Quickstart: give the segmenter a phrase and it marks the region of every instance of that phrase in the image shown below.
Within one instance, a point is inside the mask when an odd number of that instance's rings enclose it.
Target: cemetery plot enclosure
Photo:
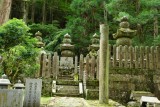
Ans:
[[[153,47],[144,46],[146,47],[142,46],[138,47],[138,46],[133,47],[133,46],[111,46],[111,45],[109,46],[110,52],[110,69],[128,68],[133,69],[139,69],[156,70],[160,69],[160,60],[160,49],[159,47],[151,46]],[[84,69],[86,71],[88,78],[93,79],[97,79],[99,78],[98,74],[99,66],[99,53],[97,57],[93,56],[88,56],[88,55],[85,57],[81,54],[79,58],[79,62],[77,58],[75,58],[73,66],[75,72],[77,72],[78,70],[79,75],[79,79],[82,79]],[[57,78],[58,77],[60,73],[59,71],[61,66],[60,65],[61,60],[60,56],[57,55],[57,53],[54,53],[53,57],[51,54],[42,54],[40,60],[41,58],[41,68],[39,72],[38,71],[38,75],[44,77],[48,77],[53,76],[53,78]],[[79,65],[79,70],[78,68]]]
[[[110,61],[109,65],[110,73],[109,72],[110,77],[109,82],[110,96],[112,99],[123,100],[123,103],[124,102],[129,99],[129,95],[132,90],[138,90],[153,91],[159,93],[158,87],[156,87],[160,82],[157,80],[159,80],[160,58],[160,48],[152,46],[153,47],[143,46],[139,46],[141,47],[135,46],[136,47],[130,46],[115,46],[109,45],[110,57]],[[98,84],[99,78],[99,53],[98,56],[92,56],[88,55],[84,57],[83,53],[79,56],[74,58],[73,65],[74,65],[73,69],[74,75],[78,74],[78,81],[82,81],[83,85],[84,93],[87,93],[86,97],[88,98],[86,99],[94,98],[98,98],[98,92],[99,82]],[[53,56],[50,54],[42,54],[41,57],[41,68],[38,74],[40,76],[47,78],[54,77],[51,79],[58,81],[62,78],[59,78],[61,73],[59,73],[60,71],[60,64],[61,60],[60,56],[58,56],[56,52],[55,52]],[[65,80],[67,78],[63,78]],[[155,88],[155,90],[151,89]]]

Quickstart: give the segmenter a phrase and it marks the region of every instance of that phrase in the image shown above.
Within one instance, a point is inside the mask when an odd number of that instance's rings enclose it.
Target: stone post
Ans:
[[[86,62],[84,62],[84,66],[83,77],[83,84],[84,94],[86,98],[86,93],[87,85],[86,87],[87,77],[86,66]]]
[[[75,68],[74,73],[77,74],[78,73],[77,69],[78,63],[78,58],[79,57],[75,56]]]
[[[84,62],[84,58],[82,53],[80,56],[79,67],[80,65],[79,76],[79,80],[82,80],[83,79],[83,75],[84,67],[83,69],[84,65],[83,66]]]
[[[100,27],[100,34],[101,32],[100,39],[100,54],[99,59],[100,57],[99,66],[99,103],[108,103],[109,97],[109,86],[108,88],[109,82],[109,46],[108,42],[109,28],[107,25],[103,24],[101,24]]]
[[[56,70],[60,69],[58,67],[58,56],[57,52],[54,52],[54,55],[52,61],[53,61],[52,66],[52,73],[53,79],[56,79],[58,74],[57,75],[58,71]]]

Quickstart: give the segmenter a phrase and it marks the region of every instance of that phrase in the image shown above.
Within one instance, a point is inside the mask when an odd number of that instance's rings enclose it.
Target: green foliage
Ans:
[[[80,54],[81,53],[86,54],[87,52],[87,48],[91,42],[90,40],[94,33],[99,32],[99,23],[103,21],[104,20],[103,11],[103,1],[105,0],[95,0],[97,1],[89,0],[73,0],[70,6],[71,10],[73,15],[69,16],[68,18],[68,22],[66,26],[70,31],[69,34],[71,35],[73,42],[74,45],[75,43],[75,50],[76,54]]]
[[[144,42],[145,43],[140,42],[139,38],[137,37],[139,36],[134,37],[132,41],[134,42],[132,43],[134,47],[135,46],[152,46],[153,44],[154,37],[150,35],[145,35],[147,36],[143,39],[145,39]]]
[[[62,32],[66,32],[65,31],[58,28],[58,24],[56,21],[55,23],[46,25],[38,24],[32,24],[28,26],[31,28],[30,33],[31,31],[34,35],[37,31],[40,31],[42,34],[43,42],[46,44],[45,49],[47,49],[49,51],[53,51],[61,41],[60,40],[60,36],[61,38],[62,34],[65,34]]]
[[[129,19],[130,24],[130,28],[135,30],[139,28],[137,28],[137,24],[140,24],[142,27],[142,33],[144,36],[144,38],[151,38],[149,39],[144,39],[147,40],[151,40],[150,42],[154,39],[150,36],[153,35],[154,29],[153,31],[154,25],[154,17],[159,15],[160,0],[150,0],[146,2],[146,0],[46,0],[46,6],[46,21],[47,25],[35,24],[31,23],[33,24],[29,25],[33,34],[38,31],[42,32],[43,36],[42,37],[46,45],[46,49],[50,51],[54,51],[59,49],[59,45],[61,42],[62,38],[65,33],[69,33],[71,35],[73,44],[75,44],[75,50],[76,54],[82,53],[86,54],[88,53],[87,48],[91,43],[91,41],[90,40],[93,34],[99,32],[99,23],[103,22],[104,20],[104,9],[108,8],[107,9],[107,11],[108,23],[110,27],[110,39],[112,39],[112,34],[116,32],[116,31],[119,26],[119,22],[122,16],[127,16]],[[35,7],[34,19],[34,23],[42,23],[42,9],[44,1],[45,0],[35,0],[34,8]],[[22,18],[22,7],[23,2],[18,0],[14,0],[13,3],[12,9],[12,13],[11,17],[15,17]],[[32,1],[32,0],[30,0],[29,5],[28,19],[31,20],[33,6]],[[149,43],[148,41],[144,42],[144,44],[142,43],[138,43],[139,41],[137,36],[137,43],[135,37],[134,45],[137,44],[144,45]],[[0,35],[0,43],[4,42],[3,40],[2,42],[2,37]],[[104,8],[104,1],[107,3]]]
[[[7,50],[11,47],[17,45],[22,42],[25,38],[25,35],[29,35],[28,30],[29,32],[29,29],[22,20],[16,19],[15,18],[11,20],[4,24],[0,27],[0,48],[4,48],[2,49]]]
[[[160,46],[160,35],[159,35],[154,39],[153,44],[153,45]]]
[[[53,51],[59,51],[60,47],[59,48],[61,41],[62,43],[63,36],[70,31],[67,30],[69,29],[64,29],[57,31],[52,41],[49,42],[45,47],[46,50]]]
[[[154,10],[143,10],[137,17],[135,20],[137,20],[137,23],[143,24],[147,24],[148,21],[153,19],[155,13]],[[134,19],[133,18],[133,20],[134,20]]]
[[[137,37],[134,38],[134,45],[151,45],[151,44],[153,41],[153,37],[152,37],[154,30],[154,25],[153,27],[154,20],[153,20],[156,15],[158,15],[159,10],[157,9],[160,5],[160,1],[158,0],[151,0],[146,2],[146,0],[138,0],[134,1],[128,0],[109,0],[109,1],[106,6],[106,7],[108,10],[109,15],[107,16],[113,16],[110,19],[110,30],[111,32],[115,30],[113,29],[117,29],[116,25],[115,27],[111,26],[114,24],[117,24],[118,27],[118,23],[114,23],[114,22],[119,21],[122,16],[127,16],[129,19],[130,24],[130,28],[140,30],[138,29],[137,28],[137,24],[140,24],[142,27],[142,32],[146,41],[143,43],[139,43],[139,38]]]
[[[3,61],[1,65],[3,68],[1,72],[3,71],[5,73],[14,81],[15,79],[16,78],[22,74],[26,76],[29,76],[34,75],[34,74],[37,70],[38,72],[39,66],[37,58],[39,51],[39,49],[35,47],[36,42],[37,44],[37,39],[30,37],[30,33],[28,33],[29,29],[25,23],[21,20],[17,19],[12,19],[0,27],[0,31],[1,45],[0,45],[3,50],[0,54],[2,55],[3,59]]]

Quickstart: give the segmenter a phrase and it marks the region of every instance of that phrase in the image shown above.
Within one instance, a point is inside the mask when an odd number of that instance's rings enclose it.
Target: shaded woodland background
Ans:
[[[133,29],[138,29],[138,35],[134,39],[134,45],[153,45],[152,42],[158,35],[159,23],[158,25],[160,15],[159,11],[160,11],[160,0],[149,0],[151,1],[143,0],[95,0],[97,1],[89,0],[9,0],[12,1],[11,7],[10,18],[16,18],[23,19],[31,29],[31,32],[34,34],[37,30],[41,31],[43,35],[43,39],[46,44],[46,49],[50,51],[58,50],[58,44],[61,43],[62,38],[65,33],[69,33],[72,37],[73,42],[76,46],[75,52],[78,52],[78,54],[81,52],[86,53],[88,45],[91,43],[90,39],[94,33],[99,32],[99,23],[103,21],[104,17],[104,10],[107,9],[108,22],[110,26],[110,34],[111,44],[114,43],[112,36],[118,27],[119,21],[121,17],[125,15],[129,18],[131,27]],[[0,0],[3,1],[10,1],[8,0]]]
[[[37,54],[37,50],[35,50],[33,46],[36,40],[33,39],[35,32],[39,31],[43,34],[42,37],[45,44],[44,49],[49,52],[53,53],[55,51],[60,52],[60,45],[62,42],[63,36],[67,33],[71,34],[72,42],[75,46],[75,54],[79,56],[82,52],[85,56],[89,52],[88,48],[91,43],[91,39],[94,34],[95,33],[99,34],[99,24],[104,22],[106,16],[108,21],[109,27],[109,40],[110,44],[115,44],[115,40],[113,39],[112,34],[116,32],[119,26],[119,22],[122,16],[127,16],[129,19],[131,29],[137,30],[137,35],[133,39],[133,46],[145,46],[160,45],[160,36],[159,32],[160,24],[159,25],[160,17],[160,0],[97,0],[0,0],[0,54],[4,56],[7,59],[6,62],[9,65],[3,66],[2,72],[9,72],[8,75],[13,75],[17,72],[21,71],[25,71],[27,75],[32,74],[32,70],[33,71],[39,67],[37,65],[30,69],[25,69],[30,67],[29,61],[35,62],[34,58]],[[27,26],[22,22],[17,19],[22,19]],[[10,18],[14,21],[7,22]],[[29,65],[22,66],[25,62]],[[108,12],[104,16],[104,11]],[[19,40],[19,42],[15,42],[15,40]],[[16,64],[14,69],[13,64]],[[29,59],[24,61],[23,59]],[[14,20],[13,18],[18,18]],[[19,29],[22,28],[22,30]]]

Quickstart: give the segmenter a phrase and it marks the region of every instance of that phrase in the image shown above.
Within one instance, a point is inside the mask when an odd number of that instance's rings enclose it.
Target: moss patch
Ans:
[[[41,104],[46,104],[50,101],[51,97],[41,97]]]
[[[92,107],[117,107],[121,105],[121,107],[126,107],[124,106],[123,106],[120,104],[112,100],[109,100],[109,104],[101,104],[100,105],[99,100],[86,100],[87,103]]]

